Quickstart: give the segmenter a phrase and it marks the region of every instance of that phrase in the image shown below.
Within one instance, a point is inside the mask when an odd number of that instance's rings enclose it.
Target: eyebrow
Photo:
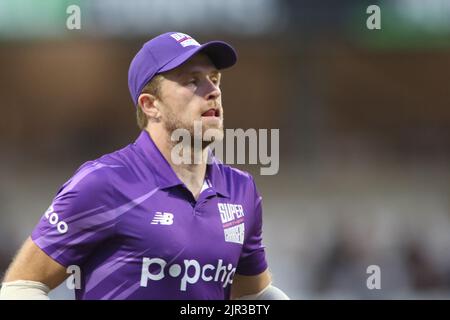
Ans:
[[[179,78],[187,76],[198,75],[200,75],[204,73],[204,72],[193,70],[195,71],[191,71],[181,72],[177,77]],[[217,70],[213,70],[207,74],[217,76],[221,77],[221,72]]]

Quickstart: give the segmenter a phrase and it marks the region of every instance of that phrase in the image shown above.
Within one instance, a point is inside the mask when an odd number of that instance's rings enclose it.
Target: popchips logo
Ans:
[[[144,257],[143,260],[140,285],[142,287],[147,287],[149,280],[156,281],[163,280],[167,275],[167,271],[169,276],[176,278],[182,275],[180,282],[180,291],[186,291],[188,284],[196,284],[200,279],[205,282],[215,281],[216,282],[220,281],[223,285],[224,289],[228,284],[232,284],[232,279],[236,269],[231,263],[224,265],[222,259],[218,260],[217,265],[207,264],[201,266],[199,262],[194,259],[188,260],[186,259],[183,261],[184,265],[174,264],[168,266],[166,260],[159,258],[150,258]],[[153,273],[149,270],[152,265],[156,265],[157,266],[156,270],[160,270],[157,273]]]

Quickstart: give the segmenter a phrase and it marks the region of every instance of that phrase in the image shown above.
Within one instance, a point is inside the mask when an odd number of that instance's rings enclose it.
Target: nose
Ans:
[[[205,100],[214,100],[220,97],[221,93],[221,91],[219,87],[210,81],[208,81],[208,86],[206,90]]]

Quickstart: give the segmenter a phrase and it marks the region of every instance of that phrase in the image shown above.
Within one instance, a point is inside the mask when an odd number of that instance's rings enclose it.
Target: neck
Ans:
[[[206,171],[206,162],[207,148],[198,150],[190,148],[191,156],[190,163],[175,163],[172,158],[172,151],[174,147],[178,142],[175,142],[170,139],[170,134],[162,130],[152,130],[148,128],[146,130],[149,134],[156,145],[179,179],[183,182],[193,195],[195,199],[197,199],[204,182]],[[198,163],[194,162],[194,159],[203,159]],[[183,156],[183,148],[180,155]]]

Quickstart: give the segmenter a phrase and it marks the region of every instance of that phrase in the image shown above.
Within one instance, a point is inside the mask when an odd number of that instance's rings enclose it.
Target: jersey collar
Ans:
[[[152,139],[150,135],[146,130],[142,130],[134,145],[142,156],[143,155],[145,164],[152,172],[157,180],[158,186],[162,189],[183,185],[183,182],[179,179],[170,165],[164,157]],[[223,171],[223,166],[217,158],[209,152],[210,162],[207,166],[206,176],[210,182],[214,191],[224,197],[230,197],[226,187],[226,183],[225,175]]]

